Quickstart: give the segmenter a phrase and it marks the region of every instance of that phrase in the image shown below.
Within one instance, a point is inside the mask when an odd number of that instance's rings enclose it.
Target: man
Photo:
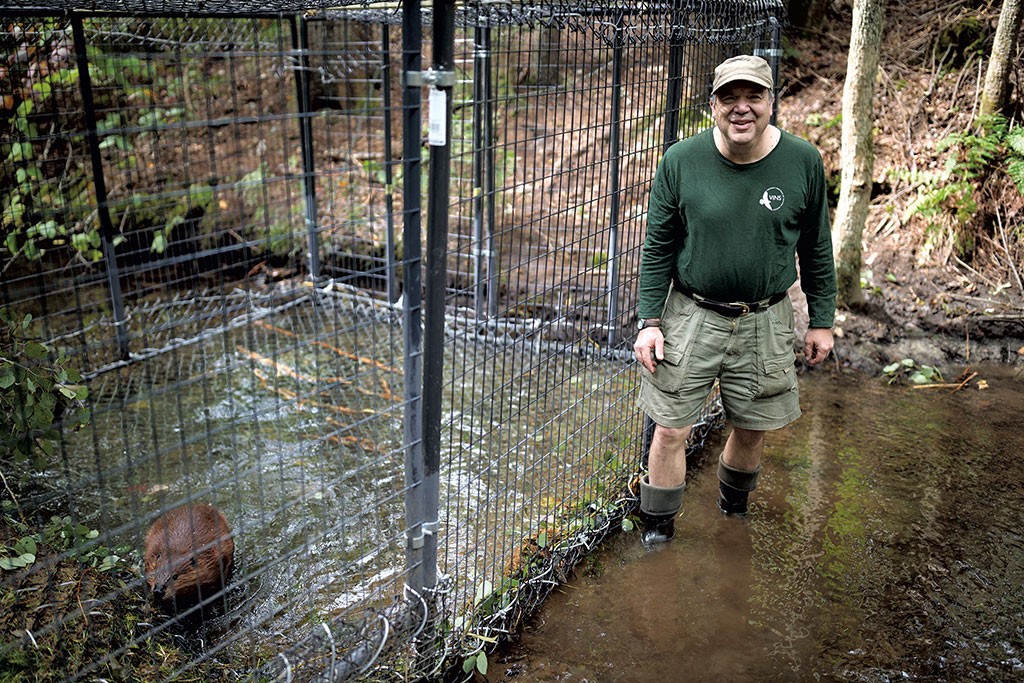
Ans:
[[[811,325],[803,342],[806,363],[820,364],[831,351],[836,289],[823,164],[815,146],[770,124],[774,101],[772,72],[765,59],[740,55],[725,61],[715,69],[710,105],[715,126],[669,147],[659,165],[650,191],[647,232],[641,258],[638,335],[633,350],[642,367],[638,404],[656,423],[649,454],[649,473],[641,480],[641,512],[645,523],[642,539],[646,546],[671,540],[685,485],[685,447],[690,431],[717,379],[726,416],[733,427],[719,460],[719,506],[726,515],[746,515],[749,492],[756,488],[765,432],[782,427],[801,415],[795,369],[793,307],[786,290],[797,280],[797,257]]]

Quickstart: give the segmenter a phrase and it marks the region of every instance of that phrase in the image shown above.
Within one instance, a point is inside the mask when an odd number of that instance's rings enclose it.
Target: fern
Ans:
[[[1008,174],[1017,187],[1019,192],[1024,196],[1024,127],[1018,126],[1007,134],[1005,139],[1008,150],[1008,156],[1006,169]]]

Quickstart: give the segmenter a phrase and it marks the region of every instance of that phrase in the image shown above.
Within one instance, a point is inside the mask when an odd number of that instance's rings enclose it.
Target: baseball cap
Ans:
[[[715,70],[712,90],[712,94],[726,84],[739,80],[751,82],[763,86],[769,90],[773,90],[773,82],[772,71],[767,61],[760,57],[749,55],[741,55],[725,60]]]

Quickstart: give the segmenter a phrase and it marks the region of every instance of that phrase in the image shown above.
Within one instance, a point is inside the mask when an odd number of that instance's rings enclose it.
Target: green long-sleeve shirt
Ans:
[[[830,328],[834,323],[836,286],[823,164],[818,150],[808,142],[784,132],[775,148],[765,158],[750,164],[734,164],[721,155],[714,143],[712,128],[670,146],[659,165],[650,192],[646,236],[642,252],[638,317],[659,318],[674,276],[686,288],[719,302],[757,301],[787,290],[797,280],[797,256],[799,260],[801,286],[806,296],[811,327]]]

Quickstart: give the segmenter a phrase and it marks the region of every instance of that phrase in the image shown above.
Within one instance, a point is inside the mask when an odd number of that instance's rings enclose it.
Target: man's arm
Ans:
[[[653,179],[648,203],[646,234],[641,253],[638,305],[638,318],[657,318],[661,315],[675,269],[675,261],[684,232],[684,225],[678,209],[675,184],[679,181],[673,175],[671,165],[663,158]]]

